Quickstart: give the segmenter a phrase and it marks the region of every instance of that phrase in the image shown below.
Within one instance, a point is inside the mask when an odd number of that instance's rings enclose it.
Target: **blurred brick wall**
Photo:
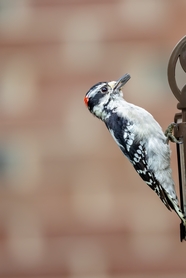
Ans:
[[[0,168],[0,277],[96,277],[100,278],[117,277],[137,278],[148,277],[180,278],[185,277],[186,267],[186,245],[179,242],[179,220],[175,213],[170,213],[148,187],[143,183],[117,147],[103,124],[90,115],[84,106],[83,97],[90,87],[99,81],[115,80],[128,71],[133,77],[123,90],[126,99],[149,110],[164,128],[173,120],[177,102],[169,90],[166,74],[168,60],[173,47],[185,34],[186,16],[186,2],[179,0],[175,1],[161,0],[92,1],[50,0],[0,0]],[[173,174],[177,184],[177,173],[175,147],[171,143]],[[180,70],[179,83],[184,85],[185,79]]]

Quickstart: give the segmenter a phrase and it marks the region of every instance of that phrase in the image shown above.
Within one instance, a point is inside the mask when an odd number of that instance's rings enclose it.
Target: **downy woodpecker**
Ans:
[[[160,126],[150,113],[144,109],[128,102],[123,99],[123,95],[121,90],[124,85],[130,78],[130,74],[126,74],[116,81],[106,82],[100,82],[91,87],[84,98],[85,103],[91,113],[103,121],[117,144],[123,153],[129,160],[132,164],[134,168],[140,176],[152,190],[154,190],[164,204],[169,210],[173,209],[178,215],[185,226],[186,226],[186,220],[179,206],[172,175],[172,171],[170,167],[170,148],[168,143],[169,139],[174,142],[179,143],[172,134],[173,125],[169,126],[168,131],[165,136]]]

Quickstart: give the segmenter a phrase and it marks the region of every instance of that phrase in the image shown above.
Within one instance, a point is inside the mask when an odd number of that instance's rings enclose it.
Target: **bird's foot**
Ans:
[[[169,141],[179,144],[183,143],[181,142],[183,141],[179,141],[173,134],[172,135],[174,127],[178,125],[177,124],[173,122],[173,123],[170,124],[167,128],[164,133],[167,138],[167,143],[168,145]]]

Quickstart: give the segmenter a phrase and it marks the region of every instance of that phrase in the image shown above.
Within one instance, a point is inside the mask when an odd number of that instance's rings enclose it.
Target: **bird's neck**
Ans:
[[[105,121],[111,114],[115,110],[119,107],[124,106],[125,102],[127,106],[127,102],[123,99],[123,97],[119,95],[115,96],[111,99],[106,103],[101,103],[93,108],[93,114],[98,118],[105,122]]]
[[[109,116],[110,118],[111,113],[116,111],[115,110],[119,107],[122,106],[125,101],[122,97],[118,95],[118,96],[115,97],[111,99],[110,100],[108,103],[103,106],[103,110],[101,116],[101,120],[105,121]]]

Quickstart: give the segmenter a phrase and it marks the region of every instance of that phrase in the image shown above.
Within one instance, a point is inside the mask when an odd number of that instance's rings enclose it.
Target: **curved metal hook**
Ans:
[[[179,57],[180,63],[184,71],[186,72],[186,36],[184,36],[177,44],[173,50],[169,60],[168,67],[168,72],[167,70],[168,75],[168,79],[169,85],[174,95],[180,103],[178,104],[178,108],[181,109],[186,109],[186,85],[183,87],[181,91],[180,90],[177,85],[175,77],[176,64]]]

